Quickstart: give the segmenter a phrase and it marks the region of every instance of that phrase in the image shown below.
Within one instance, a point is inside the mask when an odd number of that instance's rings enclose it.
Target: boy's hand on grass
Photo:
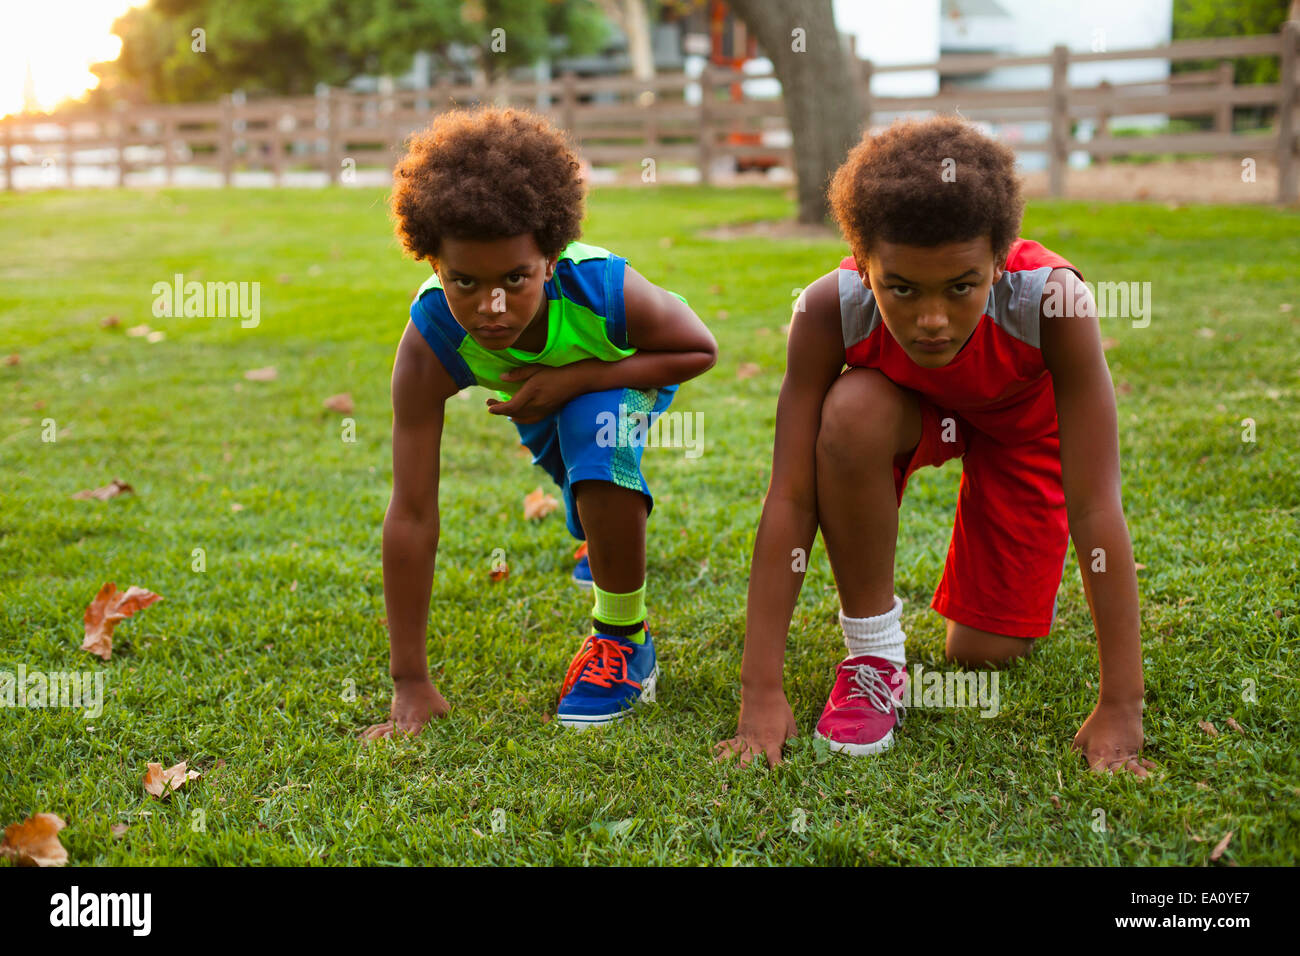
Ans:
[[[715,760],[722,761],[738,756],[742,767],[747,766],[755,757],[764,756],[770,768],[781,762],[784,741],[797,736],[797,726],[791,709],[783,692],[779,692],[757,699],[747,699],[743,693],[737,732],[734,737],[720,742],[714,746]]]
[[[1156,767],[1151,761],[1138,757],[1143,744],[1142,710],[1140,700],[1135,707],[1128,707],[1098,703],[1075,737],[1073,743],[1074,749],[1082,751],[1090,768],[1096,772],[1126,770],[1144,778]]]
[[[487,399],[488,410],[492,414],[507,416],[518,424],[532,424],[556,412],[571,400],[575,394],[573,379],[564,369],[541,365],[529,365],[511,369],[501,375],[503,381],[524,383],[507,403],[494,398]]]
[[[451,707],[427,676],[415,680],[394,679],[394,694],[390,712],[390,720],[367,728],[361,735],[362,741],[372,741],[389,737],[401,733],[417,735],[432,718],[445,716]]]

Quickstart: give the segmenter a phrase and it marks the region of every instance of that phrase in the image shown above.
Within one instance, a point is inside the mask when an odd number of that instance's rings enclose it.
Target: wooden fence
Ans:
[[[179,165],[216,167],[224,184],[231,185],[236,167],[269,170],[277,184],[291,168],[321,169],[330,181],[350,182],[350,172],[365,165],[392,168],[404,139],[442,109],[485,102],[526,106],[544,113],[573,134],[592,165],[678,162],[697,167],[706,184],[719,158],[757,166],[793,165],[789,143],[773,145],[769,136],[787,129],[781,99],[746,97],[743,84],[774,77],[709,68],[698,78],[669,73],[645,82],[629,77],[587,79],[568,74],[548,82],[453,85],[444,81],[427,90],[364,94],[333,89],[314,97],[242,100],[227,95],[219,103],[137,106],[99,113],[69,112],[48,117],[10,117],[0,121],[0,142],[6,187],[15,189],[15,168],[43,164],[43,184],[72,185],[76,165],[113,167],[120,187],[132,171],[161,168],[170,184]],[[881,124],[900,114],[958,110],[968,119],[1003,124],[1038,123],[1050,132],[1044,140],[1013,143],[1019,153],[1046,153],[1051,195],[1064,195],[1070,153],[1086,153],[1099,163],[1120,155],[1195,153],[1277,156],[1280,203],[1297,200],[1297,23],[1291,20],[1278,35],[1185,41],[1152,48],[1076,54],[1061,45],[1039,56],[962,55],[927,63],[880,66],[858,59],[866,95],[867,124]],[[1280,59],[1280,81],[1274,84],[1234,85],[1229,63],[1216,70],[1150,82],[1070,87],[1067,74],[1071,65],[1142,59],[1177,61],[1271,55]],[[876,73],[936,70],[941,78],[1015,67],[1050,67],[1050,84],[1040,89],[986,89],[942,84],[936,95],[908,97],[872,96],[869,79]],[[1211,131],[1116,137],[1109,133],[1115,117],[1149,115],[1212,118]],[[1275,108],[1275,126],[1264,133],[1234,133],[1231,112],[1238,107]],[[1084,141],[1075,137],[1074,126],[1090,120],[1098,134]],[[56,139],[37,134],[57,127]]]

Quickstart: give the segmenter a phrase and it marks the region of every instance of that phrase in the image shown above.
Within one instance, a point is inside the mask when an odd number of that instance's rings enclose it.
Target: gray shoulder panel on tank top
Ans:
[[[867,338],[880,323],[881,319],[872,292],[865,287],[856,271],[840,268],[838,272],[838,286],[843,339],[845,348],[849,348]]]
[[[1041,302],[1045,283],[1052,270],[1051,266],[1044,266],[1037,269],[1004,272],[1000,280],[991,288],[985,311],[998,325],[1015,338],[1035,348],[1041,348],[1040,330]]]

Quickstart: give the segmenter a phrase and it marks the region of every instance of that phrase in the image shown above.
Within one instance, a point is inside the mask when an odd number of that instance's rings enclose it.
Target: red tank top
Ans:
[[[956,412],[964,421],[1002,444],[1016,444],[1056,432],[1057,422],[1051,375],[1044,364],[1040,344],[1040,310],[1044,285],[1053,268],[1067,268],[1079,274],[1069,262],[1035,242],[1018,238],[1011,246],[1002,277],[991,289],[985,309],[969,340],[945,367],[925,368],[914,363],[884,324],[872,292],[863,286],[853,256],[841,260],[837,272],[846,365],[878,369],[897,385],[916,391],[938,407]]]

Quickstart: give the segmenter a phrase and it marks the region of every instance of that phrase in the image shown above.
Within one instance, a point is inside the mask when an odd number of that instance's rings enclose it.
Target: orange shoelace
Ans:
[[[591,635],[587,639],[569,666],[560,695],[562,698],[579,681],[585,682],[608,688],[614,683],[624,683],[640,690],[641,684],[627,677],[627,657],[633,652],[627,646],[609,638]]]

